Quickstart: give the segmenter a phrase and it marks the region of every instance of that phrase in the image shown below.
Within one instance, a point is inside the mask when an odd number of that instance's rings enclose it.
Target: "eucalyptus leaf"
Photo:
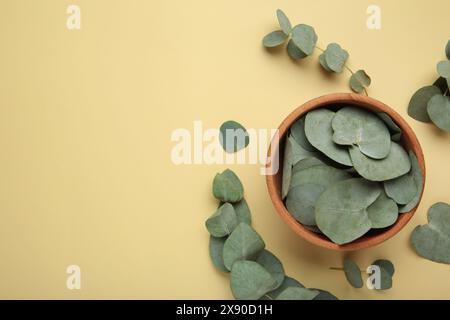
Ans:
[[[224,150],[228,153],[233,153],[238,151],[248,146],[249,142],[249,136],[246,129],[242,125],[235,121],[230,120],[223,123],[220,128],[220,132],[219,139],[222,146]]]
[[[281,29],[285,34],[285,35],[289,35],[292,29],[291,24],[288,18],[284,12],[280,9],[279,8],[276,12],[278,21]]]
[[[304,288],[296,287],[288,287],[282,292],[277,296],[276,300],[313,300],[320,293],[316,290],[313,290]]]
[[[399,143],[401,142],[402,134],[403,133],[396,133],[392,135],[391,138],[392,141]]]
[[[256,259],[260,252],[265,248],[265,244],[263,240],[260,236],[252,227],[245,223],[240,223],[231,234],[225,242],[224,246],[223,253],[224,264],[228,270],[230,270],[234,262],[240,260],[252,260]]]
[[[288,55],[294,60],[298,60],[303,59],[307,57],[307,55],[301,51],[293,41],[291,38],[288,42],[287,49]]]
[[[336,43],[332,43],[328,45],[326,49],[323,53],[327,67],[334,72],[338,73],[342,72],[345,64],[349,56],[348,52],[346,50],[342,49],[340,45]]]
[[[371,79],[364,70],[359,70],[357,71],[351,75],[349,82],[350,87],[354,92],[359,93],[363,92],[365,88],[369,87],[371,83]]]
[[[352,162],[349,155],[347,148],[335,144],[332,139],[333,135],[332,125],[331,124],[334,117],[335,113],[327,109],[322,108],[310,111],[306,116],[305,121],[305,133],[308,140],[312,145],[333,160],[341,164],[348,166],[352,166]]]
[[[291,126],[290,131],[291,135],[296,142],[304,149],[311,152],[315,152],[316,150],[310,143],[307,138],[305,132],[305,118],[303,117],[299,119]]]
[[[427,111],[427,105],[429,101],[434,95],[441,94],[441,92],[439,88],[435,86],[425,86],[418,90],[412,97],[409,103],[408,110],[408,115],[417,120],[423,122],[429,122],[431,121]]]
[[[414,197],[409,203],[399,208],[399,212],[402,213],[408,212],[410,211],[417,206],[421,197],[423,189],[423,176],[416,155],[411,151],[409,151],[409,156],[411,164],[411,171],[410,173],[414,179],[415,184],[417,189],[416,195]]]
[[[316,226],[314,225],[310,226],[306,225],[303,225],[303,227],[312,232],[319,234],[323,234],[321,230]]]
[[[306,184],[316,184],[322,186],[326,188],[336,182],[352,178],[350,177],[352,176],[345,171],[329,166],[323,165],[318,166],[314,166],[301,170],[297,172],[292,176],[291,183],[290,187],[291,189],[299,185]]]
[[[395,179],[389,180],[384,182],[384,188],[387,195],[397,203],[401,205],[404,205],[408,203],[413,200],[416,195],[418,191],[414,178],[411,172],[407,174],[399,177]]]
[[[288,37],[283,31],[279,30],[270,33],[266,35],[263,39],[263,46],[267,48],[277,47],[278,46],[284,43]]]
[[[292,174],[296,174],[295,173],[304,169],[309,169],[307,168],[313,167],[319,165],[325,165],[322,161],[314,157],[310,157],[303,159],[298,162],[293,166],[292,170]]]
[[[238,300],[256,300],[262,297],[268,292],[273,290],[277,285],[276,281],[266,269],[254,261],[247,261],[238,261],[234,263],[231,272],[231,289],[234,297]]]
[[[380,112],[376,114],[385,124],[388,128],[390,132],[394,134],[396,133],[400,133],[402,132],[400,128],[392,119],[388,114],[383,112]]]
[[[367,210],[368,215],[374,229],[385,228],[390,226],[396,222],[398,217],[398,207],[395,201],[387,197],[383,189],[377,199],[377,200],[368,207]]]
[[[433,86],[435,86],[439,88],[440,89],[442,94],[445,94],[448,90],[449,86],[447,81],[448,80],[443,77],[439,77],[433,84]]]
[[[311,288],[311,290],[315,290],[319,292],[319,294],[312,300],[338,300],[338,298],[329,292],[324,290],[313,288]]]
[[[272,276],[276,281],[277,285],[276,285],[275,289],[282,285],[283,282],[285,277],[285,274],[283,266],[279,259],[272,253],[266,249],[261,252],[256,260],[257,264],[258,263],[266,269]]]
[[[392,286],[392,278],[394,271],[394,267],[392,263],[390,261],[386,260],[377,260],[371,264],[380,267],[380,287],[375,289],[380,290],[386,290],[391,288]]]
[[[290,287],[295,287],[304,288],[304,286],[299,282],[291,277],[285,276],[283,281],[281,285],[276,289],[272,291],[265,294],[261,299],[262,300],[275,300],[277,296],[287,288]]]
[[[301,51],[308,56],[312,54],[314,50],[318,38],[314,30],[310,25],[300,24],[295,26],[292,30],[292,40]]]
[[[354,167],[359,174],[366,179],[372,181],[382,181],[394,179],[407,173],[411,167],[411,163],[407,153],[399,144],[392,141],[389,154],[386,158],[380,160],[369,158],[360,151],[359,148],[354,146],[350,147],[350,154]]]
[[[353,287],[358,288],[362,288],[363,284],[362,275],[361,277],[361,272],[358,265],[353,261],[347,258],[345,259],[344,260],[344,272],[347,280]]]
[[[337,111],[332,121],[332,127],[334,131],[333,136],[333,141],[338,144],[343,145],[356,145],[363,154],[374,159],[383,159],[389,154],[391,146],[391,140],[389,130],[383,121],[373,113],[363,109],[350,106],[341,109]]]
[[[206,227],[210,234],[215,237],[221,237],[226,236],[231,234],[238,224],[238,220],[234,209],[232,205],[228,203],[224,203],[223,205],[219,207],[217,211],[206,221]]]
[[[450,264],[450,205],[440,202],[431,206],[428,212],[428,224],[426,225],[417,226],[412,233],[411,240],[412,245],[417,253],[424,258],[436,262]]]
[[[440,76],[447,79],[450,78],[450,61],[446,60],[444,61],[440,61],[437,65],[437,71]]]
[[[378,259],[372,263],[372,265],[376,265],[380,267],[381,268],[385,269],[388,274],[392,277],[393,276],[395,272],[395,268],[392,262],[388,260],[384,259]]]
[[[305,149],[294,139],[292,135],[288,137],[288,141],[291,145],[292,155],[292,165],[294,165],[301,160],[302,160],[309,157],[316,157],[318,156],[317,152],[313,151],[309,151]]]
[[[296,220],[305,225],[311,226],[316,225],[315,216],[315,205],[317,200],[321,194],[325,191],[325,187],[317,184],[301,184],[291,189],[288,194],[286,200],[286,206],[288,210]]]
[[[360,237],[372,228],[372,224],[368,214],[367,209],[380,195],[381,189],[378,184],[359,178],[355,178],[335,183],[324,191],[316,202],[315,216],[317,225],[322,232],[335,243],[340,244],[348,243]]]
[[[328,72],[333,72],[333,70],[331,70],[331,69],[328,65],[326,61],[326,57],[324,53],[323,53],[319,55],[319,62],[322,67]]]
[[[238,223],[242,222],[251,225],[251,215],[250,210],[247,203],[245,199],[243,199],[240,201],[232,204],[235,211]]]
[[[219,238],[211,236],[210,235],[209,247],[209,251],[210,257],[214,266],[220,271],[223,272],[229,272],[229,271],[225,266],[223,260],[223,249],[226,238],[225,237]]]
[[[229,202],[233,203],[242,200],[244,191],[243,188],[242,183],[234,172],[228,169],[227,169],[221,173],[216,175],[213,181],[213,194],[215,198],[223,202]]]
[[[427,108],[430,118],[435,125],[440,129],[446,131],[450,131],[450,96],[436,95],[429,100]]]
[[[292,175],[292,168],[294,160],[294,158],[292,146],[291,142],[289,140],[289,134],[284,145],[285,149],[284,150],[283,164],[282,179],[282,189],[281,193],[282,195],[282,199],[284,200],[288,193],[290,186],[291,179]]]

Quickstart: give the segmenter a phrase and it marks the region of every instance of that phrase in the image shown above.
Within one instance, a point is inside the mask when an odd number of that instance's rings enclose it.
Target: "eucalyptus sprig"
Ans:
[[[438,128],[444,131],[450,131],[450,98],[449,94],[450,80],[450,39],[446,45],[445,52],[448,60],[443,60],[438,63],[436,68],[439,78],[431,85],[420,88],[412,97],[409,103],[408,110],[408,115],[419,121],[428,123],[431,122],[435,124]]]
[[[213,264],[218,270],[226,273],[231,272],[231,288],[234,298],[241,300],[337,300],[335,296],[324,290],[306,288],[298,281],[285,275],[283,265],[277,257],[265,248],[265,243],[259,234],[251,227],[251,216],[249,208],[244,198],[244,190],[241,182],[234,172],[228,169],[215,176],[213,183],[213,195],[221,203],[216,211],[206,222],[206,227],[210,235],[209,252]]]
[[[317,46],[318,37],[313,27],[305,24],[299,24],[293,27],[290,21],[284,12],[279,8],[276,13],[281,30],[276,30],[266,35],[263,39],[263,46],[267,48],[277,47],[287,42],[287,54],[294,60],[298,60],[303,59],[313,54],[314,50],[317,49],[322,52],[319,57],[319,62],[323,69],[331,73],[342,73],[344,69],[351,73],[349,84],[350,88],[356,93],[367,92],[366,88],[370,86],[371,82],[370,78],[364,70],[359,70],[355,72],[348,67],[346,63],[349,57],[348,52],[342,48],[338,43],[330,43],[325,50]]]

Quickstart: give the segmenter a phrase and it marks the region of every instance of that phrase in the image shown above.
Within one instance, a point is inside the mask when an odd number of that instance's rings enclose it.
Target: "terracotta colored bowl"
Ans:
[[[281,197],[282,163],[283,163],[284,145],[286,134],[293,123],[310,111],[317,108],[336,105],[351,105],[371,110],[377,112],[386,112],[392,119],[402,130],[402,139],[401,143],[406,150],[412,150],[417,157],[423,176],[423,182],[425,185],[425,171],[424,156],[418,140],[415,134],[405,120],[395,111],[381,102],[366,96],[349,93],[338,93],[323,96],[312,100],[295,109],[281,124],[279,128],[279,139],[275,138],[273,139],[269,148],[268,155],[271,165],[279,164],[280,169],[273,175],[267,175],[266,180],[269,193],[275,208],[280,216],[294,232],[311,243],[325,248],[343,251],[349,251],[367,248],[380,244],[398,233],[408,222],[412,217],[416,210],[420,202],[422,195],[417,206],[409,212],[400,214],[398,219],[395,224],[387,228],[376,230],[372,230],[362,237],[348,244],[340,245],[334,243],[323,235],[315,233],[307,229],[294,218],[288,211]],[[276,158],[279,153],[279,162]]]

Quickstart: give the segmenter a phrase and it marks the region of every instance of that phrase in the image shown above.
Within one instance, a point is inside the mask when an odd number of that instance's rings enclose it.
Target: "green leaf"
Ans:
[[[263,46],[267,48],[277,47],[278,46],[284,43],[288,37],[283,31],[279,30],[270,33],[266,35],[263,39]]]
[[[396,133],[392,135],[391,138],[392,141],[399,143],[401,142],[402,134],[403,133]]]
[[[427,108],[430,118],[435,125],[440,129],[446,131],[450,131],[450,96],[436,95],[429,100]]]
[[[219,238],[211,236],[210,235],[209,247],[209,251],[210,257],[214,266],[220,271],[223,272],[229,272],[229,271],[225,266],[223,260],[223,249],[226,238],[225,237]]]
[[[364,70],[359,70],[357,71],[351,75],[349,82],[350,87],[354,92],[359,93],[363,92],[365,88],[369,87],[371,83],[371,79]]]
[[[431,122],[427,111],[427,105],[429,101],[434,95],[441,94],[441,92],[439,88],[435,86],[425,86],[418,90],[412,97],[409,103],[408,110],[408,115],[417,120],[423,122]]]
[[[308,226],[316,225],[315,216],[315,205],[317,200],[321,194],[325,191],[325,187],[317,184],[301,184],[291,189],[288,194],[286,200],[286,206],[289,212],[296,220],[305,225],[310,225]]]
[[[220,174],[216,174],[213,183],[213,194],[215,198],[223,202],[229,202],[233,203],[238,202],[243,199],[243,194],[244,190],[241,182],[237,176],[233,171],[227,169]]]
[[[384,182],[384,188],[387,195],[397,203],[401,205],[404,205],[408,203],[413,200],[417,193],[418,189],[411,171],[407,174],[399,177],[395,179],[389,180]]]
[[[362,288],[363,284],[362,275],[361,277],[361,272],[358,265],[353,261],[347,258],[345,259],[344,260],[344,270],[347,281],[354,287],[357,288]]]
[[[251,225],[251,213],[247,203],[245,199],[242,199],[241,201],[232,204],[236,214],[238,223],[242,222]]]
[[[291,277],[285,276],[283,281],[281,285],[276,289],[270,292],[269,292],[260,299],[263,300],[275,300],[277,296],[287,288],[290,287],[295,287],[304,288],[304,286],[299,282]]]
[[[296,163],[292,169],[292,174],[296,174],[295,173],[304,169],[307,169],[314,166],[321,165],[325,165],[322,161],[314,157],[310,157],[303,159]]]
[[[319,294],[312,300],[338,300],[338,298],[329,292],[324,290],[313,288],[311,288],[311,290],[315,290],[319,292]]]
[[[312,232],[319,234],[323,234],[321,230],[316,226],[313,226],[303,225],[303,227]]]
[[[378,259],[372,263],[372,265],[376,265],[385,270],[391,277],[393,276],[395,272],[395,268],[392,262],[388,260],[384,259]]]
[[[380,160],[369,158],[360,151],[359,148],[354,146],[350,147],[350,154],[354,167],[359,174],[366,179],[372,181],[383,181],[393,179],[405,174],[411,169],[411,163],[407,153],[399,144],[392,141],[389,154],[386,158]]]
[[[332,71],[337,73],[341,73],[343,70],[345,64],[349,56],[348,52],[346,50],[342,49],[340,45],[336,43],[332,43],[327,46],[327,47],[323,54],[325,57],[326,66]]]
[[[393,265],[390,261],[386,260],[377,260],[371,264],[377,266],[380,268],[380,287],[375,289],[380,290],[386,290],[391,288],[392,286],[392,277],[394,273],[395,270]]]
[[[346,180],[351,178],[351,175],[345,171],[329,166],[323,165],[318,166],[313,166],[297,172],[292,176],[291,183],[290,187],[291,189],[297,186],[307,184],[316,184],[326,188],[338,181]]]
[[[310,143],[307,138],[305,132],[305,119],[306,118],[302,117],[293,124],[290,129],[291,135],[296,142],[304,149],[308,151],[313,152],[317,151]]]
[[[440,61],[437,65],[437,71],[440,76],[447,79],[450,78],[450,61],[446,60],[442,61]]]
[[[315,212],[317,225],[322,232],[335,243],[340,244],[348,243],[360,237],[372,228],[372,224],[368,214],[367,209],[380,195],[381,190],[378,184],[359,178],[355,178],[335,183],[323,192],[316,203],[316,208]]]
[[[412,245],[417,253],[424,258],[436,262],[450,264],[450,207],[448,204],[440,202],[433,205],[428,212],[428,224],[426,225],[417,226],[412,233],[411,240]]]
[[[406,205],[399,208],[399,212],[402,213],[408,212],[410,211],[417,206],[421,197],[423,189],[423,176],[416,155],[411,151],[409,151],[409,156],[411,164],[411,170],[410,174],[413,176],[416,186],[417,190],[416,194],[412,200],[407,204]]]
[[[277,18],[281,29],[285,34],[285,35],[289,35],[292,29],[291,24],[288,18],[285,14],[281,9],[278,9],[276,13],[277,14]]]
[[[315,157],[319,154],[316,152],[309,151],[305,149],[291,136],[289,136],[288,139],[291,146],[293,156],[292,161],[292,165],[294,165],[301,160],[302,160],[309,157]]]
[[[294,287],[288,287],[282,292],[277,296],[276,300],[312,300],[320,293],[316,290],[313,290],[304,288]]]
[[[388,114],[383,112],[378,112],[380,113],[376,113],[379,118],[383,121],[388,128],[392,134],[401,133],[401,129],[400,128],[392,119]]]
[[[328,72],[333,72],[329,66],[328,65],[326,61],[326,57],[324,53],[323,53],[319,55],[319,62],[322,67]]]
[[[352,162],[349,155],[347,148],[335,144],[332,139],[333,133],[331,124],[334,117],[335,113],[327,109],[322,108],[310,111],[306,116],[305,121],[305,133],[308,140],[314,147],[336,162],[348,166],[352,166]]]
[[[332,127],[334,131],[333,137],[333,141],[340,145],[358,146],[360,151],[367,156],[376,159],[383,159],[390,153],[391,141],[389,130],[382,120],[373,113],[360,108],[352,107],[345,107],[337,111],[332,121]]]
[[[386,195],[383,189],[376,201],[367,208],[367,212],[370,220],[372,224],[372,228],[376,229],[381,228],[385,228],[390,226],[396,222],[398,217],[398,207],[396,202],[386,196]]]
[[[236,227],[238,223],[237,217],[234,209],[232,205],[228,203],[224,203],[206,222],[206,227],[210,234],[215,237],[221,237],[226,236],[231,234]]]
[[[224,150],[228,153],[233,153],[238,151],[248,146],[249,142],[249,136],[246,129],[242,125],[235,121],[230,120],[223,123],[220,128],[220,132],[219,139],[222,146]]]
[[[299,24],[292,29],[292,40],[303,53],[309,56],[313,53],[318,38],[314,30],[311,26],[303,24]]]
[[[439,77],[432,85],[438,87],[441,91],[442,94],[445,94],[447,91],[449,87],[447,80],[443,77]]]
[[[450,61],[450,39],[447,43],[445,51],[447,57]]]
[[[252,260],[256,259],[260,252],[265,248],[265,244],[263,240],[260,236],[252,227],[245,223],[240,223],[235,229],[225,242],[224,246],[223,255],[224,263],[227,269],[230,270],[234,262],[240,260]]]
[[[291,38],[288,42],[287,49],[288,55],[294,60],[298,60],[303,59],[307,57],[307,55],[301,51],[293,41]]]
[[[282,264],[278,258],[268,250],[263,250],[259,255],[257,259],[256,258],[256,262],[265,268],[272,276],[276,281],[277,284],[276,287],[277,288],[282,285],[283,281],[284,281],[285,275],[284,269]]]
[[[290,141],[289,140],[289,135],[286,140],[285,145],[283,161],[282,182],[282,189],[281,193],[282,195],[282,199],[284,200],[288,193],[290,185],[292,174],[293,154],[292,145]]]
[[[256,300],[262,297],[268,292],[273,290],[277,284],[275,280],[265,268],[253,261],[237,261],[233,266],[231,270],[231,288],[233,296],[238,300]]]

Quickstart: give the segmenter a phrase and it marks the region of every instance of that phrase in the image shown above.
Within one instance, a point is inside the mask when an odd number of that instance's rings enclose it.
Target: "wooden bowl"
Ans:
[[[400,214],[398,219],[395,224],[387,228],[376,230],[372,230],[360,238],[350,243],[342,245],[335,244],[325,236],[320,234],[315,233],[307,229],[301,224],[289,213],[281,197],[282,163],[283,163],[284,145],[286,134],[293,123],[310,111],[317,108],[336,105],[351,105],[377,112],[383,112],[388,114],[392,119],[402,130],[402,139],[401,143],[406,150],[412,150],[417,157],[423,177],[423,183],[425,186],[425,177],[426,175],[423,152],[416,136],[406,121],[394,110],[381,102],[367,96],[350,93],[337,93],[323,96],[307,102],[293,111],[279,126],[279,136],[273,139],[269,148],[268,155],[270,162],[269,166],[279,165],[279,169],[276,174],[266,176],[266,180],[269,193],[275,208],[279,215],[292,230],[301,237],[314,244],[325,248],[343,251],[350,251],[368,248],[380,244],[398,233],[408,222],[412,217],[416,210],[422,197],[423,191],[420,197],[418,205],[409,212]]]

